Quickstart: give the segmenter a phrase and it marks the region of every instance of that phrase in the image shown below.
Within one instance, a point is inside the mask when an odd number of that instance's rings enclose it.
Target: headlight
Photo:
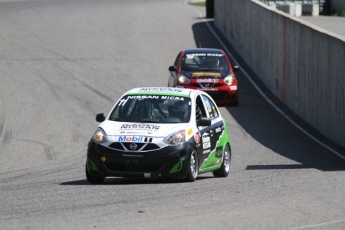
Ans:
[[[189,84],[190,82],[190,80],[188,78],[183,75],[179,75],[178,78],[178,83],[183,84]]]
[[[230,75],[228,75],[228,76],[224,78],[224,83],[230,85],[234,82],[234,78],[232,74]]]
[[[93,140],[97,143],[103,143],[107,141],[107,137],[105,133],[101,128],[97,128],[97,129],[94,134],[93,136]]]
[[[180,130],[182,131],[179,131],[170,135],[163,140],[164,143],[170,145],[174,145],[179,144],[185,142],[185,130]]]

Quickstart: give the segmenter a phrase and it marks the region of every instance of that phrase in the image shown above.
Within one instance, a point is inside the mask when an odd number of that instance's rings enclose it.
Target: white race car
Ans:
[[[136,177],[159,178],[176,178],[193,183],[199,174],[213,171],[214,177],[225,177],[229,175],[231,155],[231,148],[226,123],[214,101],[207,93],[198,90],[164,87],[147,87],[132,89],[121,96],[107,116],[103,113],[97,114],[96,121],[101,122],[94,133],[88,145],[86,165],[86,177],[89,182],[97,184],[102,183],[106,177]]]

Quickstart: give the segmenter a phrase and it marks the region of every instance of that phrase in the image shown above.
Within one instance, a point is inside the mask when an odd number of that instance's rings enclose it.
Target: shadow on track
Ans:
[[[125,185],[142,184],[169,184],[178,183],[176,184],[183,183],[191,183],[189,182],[184,182],[180,180],[166,179],[160,179],[140,178],[127,178],[113,177],[109,177],[105,179],[105,181],[101,184],[98,185]],[[60,185],[96,185],[98,184],[92,184],[90,183],[86,180],[78,180],[76,181],[72,181],[60,183]],[[214,177],[210,176],[199,176],[196,180],[196,182],[199,181],[207,179],[214,179]]]

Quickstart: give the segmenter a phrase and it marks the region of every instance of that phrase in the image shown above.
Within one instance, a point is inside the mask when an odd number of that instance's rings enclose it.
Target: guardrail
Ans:
[[[246,63],[257,75],[268,88],[275,95],[296,114],[318,131],[331,140],[345,147],[345,80],[344,76],[345,70],[345,38],[321,29],[302,20],[284,13],[256,0],[217,0],[215,4],[215,24]]]

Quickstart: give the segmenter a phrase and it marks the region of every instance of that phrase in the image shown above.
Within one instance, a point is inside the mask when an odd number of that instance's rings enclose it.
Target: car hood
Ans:
[[[224,78],[232,73],[230,72],[232,71],[186,71],[184,70],[179,73],[189,78],[204,78],[211,77]]]
[[[186,123],[166,124],[158,123],[143,123],[135,122],[137,123],[129,122],[121,122],[106,120],[98,126],[103,129],[108,136],[131,135],[141,136],[156,137],[165,137],[172,133],[182,130],[186,129],[189,125]]]

